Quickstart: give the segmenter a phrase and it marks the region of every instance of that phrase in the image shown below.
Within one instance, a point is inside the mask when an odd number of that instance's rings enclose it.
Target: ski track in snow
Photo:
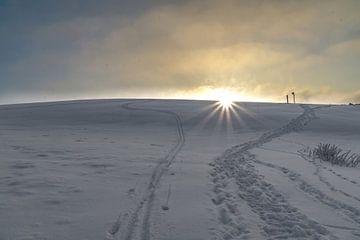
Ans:
[[[150,224],[151,224],[150,220],[156,194],[156,190],[158,187],[162,176],[169,168],[174,161],[177,155],[181,150],[185,143],[185,137],[182,122],[180,116],[176,113],[168,110],[164,110],[144,107],[134,106],[139,103],[143,103],[152,101],[154,100],[145,100],[140,102],[138,101],[130,102],[122,104],[122,108],[132,111],[144,111],[155,112],[172,116],[176,121],[178,138],[177,136],[177,142],[171,149],[168,154],[159,161],[153,171],[146,189],[133,211],[130,211],[124,214],[120,214],[119,216],[112,226],[106,233],[105,240],[114,239],[117,233],[121,231],[121,239],[128,240],[136,239],[147,240],[151,240]]]
[[[360,225],[360,210],[353,207],[340,201],[334,199],[328,196],[318,189],[302,179],[300,174],[281,166],[270,163],[265,162],[255,159],[255,156],[253,156],[253,161],[257,164],[261,164],[261,165],[275,169],[282,173],[289,178],[292,182],[296,183],[297,187],[302,191],[324,204],[332,208],[337,211],[339,211],[350,218],[352,222],[356,223]],[[330,189],[334,191],[338,191],[348,197],[355,198],[353,199],[358,200],[356,197],[349,194],[344,194],[344,192],[336,189],[329,183],[327,181],[323,183],[325,183]]]
[[[327,170],[336,176],[342,179],[343,180],[355,185],[359,185],[356,181],[350,180],[347,178],[342,176],[342,175],[331,169],[330,170],[325,166],[317,162],[316,161],[316,160],[309,157],[302,151],[298,151],[297,153],[279,150],[272,149],[263,147],[257,147],[260,149],[271,151],[278,152],[295,155],[299,156],[306,161],[307,161],[315,166],[315,170],[314,175],[318,177],[319,181],[325,184],[331,191],[339,193],[345,196],[353,199],[356,201],[360,202],[360,198],[343,191],[343,190],[339,189],[334,186],[321,175],[321,171],[324,170],[322,169]],[[296,176],[301,176],[301,175],[295,172],[284,167],[278,166],[274,164],[266,163],[259,160],[256,160],[255,162],[264,166],[276,169],[285,174],[289,174],[288,173],[292,174],[291,180],[294,181],[293,177]]]
[[[316,169],[317,170],[315,174],[319,176],[319,178],[325,179],[320,175],[321,170],[326,170],[337,177],[354,185],[360,186],[359,185],[357,181],[350,179],[347,177],[345,177],[341,174],[332,169],[327,167],[316,161],[316,160],[309,157],[308,157],[304,151],[299,151],[298,155],[302,157],[305,160],[315,165]]]
[[[300,190],[317,201],[341,213],[348,219],[355,224],[360,225],[360,211],[353,207],[330,197],[300,178],[299,174],[293,172],[288,169],[268,163],[257,160],[249,151],[273,140],[273,139],[295,131],[299,131],[312,120],[316,118],[314,110],[319,108],[311,108],[305,104],[300,106],[305,110],[301,115],[284,126],[270,131],[264,134],[257,139],[234,147],[224,152],[224,154],[209,165],[214,167],[210,173],[213,184],[213,196],[212,200],[218,211],[218,219],[221,225],[220,234],[216,232],[217,238],[224,239],[259,239],[255,236],[258,230],[264,239],[339,239],[326,229],[326,227],[337,228],[343,228],[339,226],[322,225],[310,219],[296,208],[291,205],[273,186],[265,181],[263,176],[258,173],[255,168],[255,164],[261,164],[279,170],[295,183]],[[257,216],[262,221],[256,221],[258,226],[251,226],[245,221],[241,215],[241,205],[246,204]]]
[[[328,170],[329,169],[325,166],[320,165],[322,164],[316,162],[315,160],[308,157],[302,153],[300,151],[299,155],[305,160],[313,164],[315,164],[314,165],[316,169],[314,173],[318,178],[318,179],[326,185],[327,185],[330,190],[340,193],[347,197],[351,198],[359,202],[360,202],[360,198],[343,191],[344,190],[339,189],[334,186],[321,175],[322,168],[323,169],[327,170],[336,176],[342,179],[343,180],[355,185],[359,185],[354,181],[342,176],[342,175],[337,173],[333,170]]]

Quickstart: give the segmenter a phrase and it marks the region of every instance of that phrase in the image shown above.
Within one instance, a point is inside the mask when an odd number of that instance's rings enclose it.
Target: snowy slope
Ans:
[[[172,239],[176,240],[209,239],[360,239],[360,169],[352,169],[328,165],[309,158],[301,153],[301,149],[312,147],[321,142],[337,144],[360,154],[360,108],[352,106],[329,106],[269,104],[261,103],[239,103],[235,113],[216,111],[213,102],[199,101],[151,100],[90,100],[82,101],[28,104],[0,106],[0,239]]]

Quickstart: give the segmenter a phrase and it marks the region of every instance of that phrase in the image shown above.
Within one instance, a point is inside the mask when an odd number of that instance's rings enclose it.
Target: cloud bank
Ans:
[[[83,15],[79,12],[71,17],[61,18],[49,23],[36,24],[26,40],[27,51],[12,61],[0,61],[0,69],[3,73],[0,94],[9,98],[13,96],[36,96],[45,98],[108,97],[160,97],[171,98],[176,97],[195,98],[210,88],[230,88],[239,94],[241,100],[258,100],[281,101],[288,92],[297,91],[300,100],[306,102],[359,102],[360,76],[359,62],[360,58],[360,1],[222,1],[210,0],[208,1],[184,1],[156,4],[133,14],[91,14]]]

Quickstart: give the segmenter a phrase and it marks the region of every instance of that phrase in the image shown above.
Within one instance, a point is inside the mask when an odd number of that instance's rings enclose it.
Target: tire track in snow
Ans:
[[[244,222],[237,212],[237,207],[228,196],[237,195],[250,207],[252,211],[258,215],[261,220],[258,227],[262,230],[261,234],[267,239],[338,239],[320,224],[310,219],[295,208],[270,184],[264,181],[262,176],[258,174],[253,164],[254,157],[249,151],[288,133],[301,130],[306,125],[316,117],[313,109],[306,105],[300,105],[305,110],[301,115],[284,126],[270,131],[264,134],[257,139],[234,147],[228,150],[212,164],[213,168],[210,174],[214,185],[213,191],[214,195],[213,202],[218,208],[218,218],[223,228],[221,231],[223,239],[248,239],[253,233],[249,232],[249,226],[244,226]],[[227,183],[235,181],[237,187],[231,192],[227,192]]]
[[[159,161],[153,171],[146,189],[136,207],[132,212],[125,214],[123,218],[119,217],[117,221],[113,225],[106,233],[106,239],[113,239],[116,234],[120,231],[122,231],[122,238],[126,240],[136,239],[147,240],[151,239],[150,224],[151,224],[150,220],[155,198],[157,188],[158,188],[161,178],[174,161],[177,155],[181,150],[185,143],[185,137],[182,122],[180,117],[177,113],[167,110],[134,106],[132,106],[140,102],[138,101],[134,102],[129,102],[122,105],[122,108],[132,111],[144,111],[161,113],[172,116],[176,120],[177,132],[178,135],[176,144],[171,149],[167,155]],[[152,101],[154,100],[144,100],[143,103]],[[123,228],[119,225],[124,225],[124,228]]]

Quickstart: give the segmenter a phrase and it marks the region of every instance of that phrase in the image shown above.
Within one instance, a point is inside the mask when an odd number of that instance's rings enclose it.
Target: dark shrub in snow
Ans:
[[[346,151],[335,145],[319,143],[315,148],[310,151],[310,154],[312,157],[320,159],[320,160],[329,162],[332,164],[349,167],[356,167],[360,165],[360,155],[359,155],[355,153],[351,153],[351,150]]]

